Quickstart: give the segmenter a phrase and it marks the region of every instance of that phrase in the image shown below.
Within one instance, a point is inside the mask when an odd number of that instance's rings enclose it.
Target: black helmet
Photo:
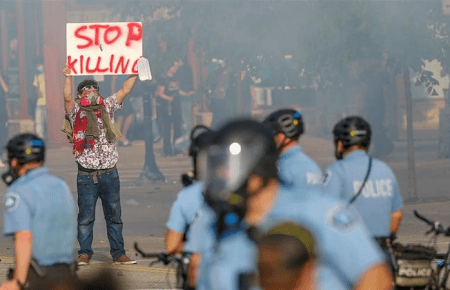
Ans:
[[[34,161],[39,162],[43,162],[45,157],[45,145],[43,140],[37,136],[33,134],[28,133],[24,133],[16,136],[11,139],[8,143],[6,147],[8,159],[10,162],[13,158],[17,158],[19,164],[22,165],[26,163]]]
[[[257,121],[246,119],[240,119],[226,124],[216,132],[215,137],[212,143],[205,152],[206,154],[201,176],[204,180],[205,184],[204,196],[206,201],[216,213],[218,217],[218,223],[217,223],[219,235],[227,228],[232,228],[238,226],[245,215],[248,197],[247,188],[247,182],[250,175],[254,174],[259,176],[266,180],[277,177],[277,168],[276,164],[278,156],[278,152],[272,136],[266,127]]]
[[[19,176],[16,169],[11,168],[11,163],[12,159],[16,158],[19,165],[23,165],[30,162],[43,162],[45,157],[45,145],[42,139],[33,134],[25,133],[27,134],[21,134],[16,136],[9,141],[6,147],[9,164],[9,170],[3,174],[2,173],[2,178],[8,186],[12,184]]]
[[[337,146],[337,142],[341,141],[345,151],[349,148],[354,145],[358,145],[364,148],[368,148],[370,146],[371,138],[371,129],[369,123],[362,118],[358,116],[350,116],[339,121],[335,126],[333,130],[334,140],[336,148]],[[342,153],[336,153],[336,159],[342,159]]]
[[[267,125],[273,130],[273,134],[282,133],[289,138],[294,139],[298,139],[304,131],[304,126],[301,113],[293,109],[281,109],[274,112],[264,119],[263,124]]]
[[[213,136],[213,131],[209,128],[203,125],[197,125],[197,126],[193,128],[191,132],[190,139],[191,143],[189,149],[189,156],[193,157],[197,155],[199,151],[209,144],[212,140]]]

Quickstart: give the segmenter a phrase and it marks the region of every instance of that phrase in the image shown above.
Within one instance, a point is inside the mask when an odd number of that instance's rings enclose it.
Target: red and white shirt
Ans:
[[[99,134],[99,139],[94,141],[94,144],[92,148],[85,148],[81,154],[75,157],[76,162],[85,168],[92,169],[109,169],[115,166],[119,158],[116,141],[110,143],[107,141],[103,123],[101,118],[97,118]],[[114,115],[117,110],[122,108],[122,105],[118,105],[116,93],[115,94],[102,100],[111,120],[111,125],[114,126]],[[80,105],[75,102],[73,109],[69,112],[67,114],[73,129],[76,116],[80,109]],[[83,111],[79,114],[86,114]]]

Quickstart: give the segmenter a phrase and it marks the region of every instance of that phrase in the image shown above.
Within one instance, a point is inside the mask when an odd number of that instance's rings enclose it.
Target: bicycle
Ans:
[[[450,269],[450,243],[446,253],[436,253],[436,243],[438,235],[450,236],[450,227],[446,229],[438,222],[432,221],[421,215],[415,209],[413,212],[416,217],[432,227],[424,235],[434,234],[430,240],[431,246],[425,246],[417,244],[408,244],[404,246],[398,243],[391,244],[391,258],[393,258],[395,265],[395,275],[396,289],[420,290],[449,290],[446,285],[449,277]],[[436,265],[434,268],[432,264]]]
[[[176,264],[177,269],[176,274],[176,289],[185,289],[187,288],[186,284],[187,280],[188,267],[190,259],[190,254],[184,253],[180,256],[178,256],[166,253],[167,252],[149,253],[143,252],[135,241],[134,246],[135,250],[144,258],[155,258],[157,259],[149,264],[150,267],[158,263],[162,263],[166,266],[172,264]]]
[[[448,279],[450,274],[450,243],[446,252],[444,253],[438,253],[434,255],[432,262],[436,264],[436,269],[434,270],[428,283],[424,289],[427,290],[445,290],[450,289],[447,286]],[[421,215],[414,209],[414,215],[419,219],[428,224],[431,228],[427,231],[425,235],[433,233],[431,240],[434,250],[436,247],[436,243],[438,235],[443,235],[450,238],[450,227],[444,228],[442,224],[438,221],[433,221]]]

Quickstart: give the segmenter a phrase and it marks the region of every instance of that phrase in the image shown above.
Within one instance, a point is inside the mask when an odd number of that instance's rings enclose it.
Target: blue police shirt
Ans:
[[[181,233],[185,233],[188,229],[188,228],[194,221],[198,215],[198,211],[201,206],[204,202],[204,199],[202,194],[203,186],[203,182],[198,181],[186,187],[179,192],[177,198],[173,204],[170,213],[169,218],[166,224],[166,227],[171,230]],[[189,236],[189,231],[187,233]]]
[[[206,203],[201,206],[199,212],[201,217],[191,226],[191,238],[186,242],[185,249],[186,252],[201,253],[201,262],[197,279],[196,289],[200,290],[223,289],[239,289],[239,276],[242,274],[254,273],[256,269],[256,257],[257,249],[255,244],[248,237],[243,227],[240,227],[234,230],[225,232],[219,241],[216,240],[216,234],[215,225],[216,215],[210,207]]]
[[[71,192],[67,184],[61,179],[49,173],[47,168],[41,167],[30,171],[16,180],[9,188],[5,196],[4,227],[4,233],[7,235],[12,235],[16,232],[25,230],[31,232],[33,236],[32,257],[37,260],[38,264],[43,266],[47,266],[59,263],[73,263],[77,229],[75,205]]]
[[[290,221],[307,229],[313,235],[318,268],[318,277],[316,282],[319,289],[352,289],[364,273],[377,264],[384,263],[384,256],[368,232],[357,211],[341,202],[335,198],[321,194],[320,188],[304,187],[303,191],[309,190],[312,194],[306,194],[298,195],[297,191],[284,193],[280,191],[279,198],[271,212],[261,224],[260,229],[264,232],[277,225]]]
[[[360,214],[368,229],[374,237],[386,237],[390,235],[390,213],[403,209],[403,200],[399,190],[397,180],[393,172],[384,162],[372,158],[372,168],[368,179],[362,191],[353,204],[353,205]],[[343,159],[336,162],[328,168],[324,184],[324,192],[342,199],[347,203],[351,200],[353,196],[357,193],[363,182],[368,169],[369,158],[364,150],[358,150],[350,153]]]
[[[297,190],[280,189],[274,206],[268,215],[259,226],[262,233],[283,222],[292,221],[306,228],[313,235],[315,242],[315,251],[317,258],[317,281],[318,289],[352,289],[364,273],[376,264],[384,262],[384,257],[368,233],[361,221],[357,212],[349,208],[334,198],[322,195],[319,188],[303,185],[303,192],[308,191],[312,194],[303,194],[299,195]],[[257,250],[255,245],[247,236],[243,229],[237,233],[228,235],[216,244],[214,225],[215,215],[205,204],[201,209],[202,214],[199,220],[192,226],[192,237],[186,246],[190,251],[200,253],[202,257],[198,280],[198,289],[238,289],[239,275],[256,269]],[[227,287],[212,288],[211,284],[215,286],[220,282]],[[218,270],[222,269],[220,277],[216,275]],[[216,257],[219,254],[223,256]]]
[[[294,146],[282,154],[281,155],[278,161],[279,177],[283,186],[287,188],[300,186],[301,187],[306,184],[311,185],[321,185],[323,180],[323,176],[321,168],[306,154],[303,151],[300,146]]]

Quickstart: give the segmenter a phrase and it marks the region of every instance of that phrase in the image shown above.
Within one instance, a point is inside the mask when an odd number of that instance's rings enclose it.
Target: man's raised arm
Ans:
[[[63,88],[64,104],[66,113],[70,112],[73,109],[75,102],[74,98],[72,96],[72,76],[70,75],[71,71],[68,65],[66,64],[63,69],[63,73],[65,77],[64,90]]]
[[[118,103],[121,104],[126,96],[130,93],[134,86],[137,80],[138,76],[137,74],[135,75],[130,75],[124,82],[121,88],[116,94],[117,100]]]

